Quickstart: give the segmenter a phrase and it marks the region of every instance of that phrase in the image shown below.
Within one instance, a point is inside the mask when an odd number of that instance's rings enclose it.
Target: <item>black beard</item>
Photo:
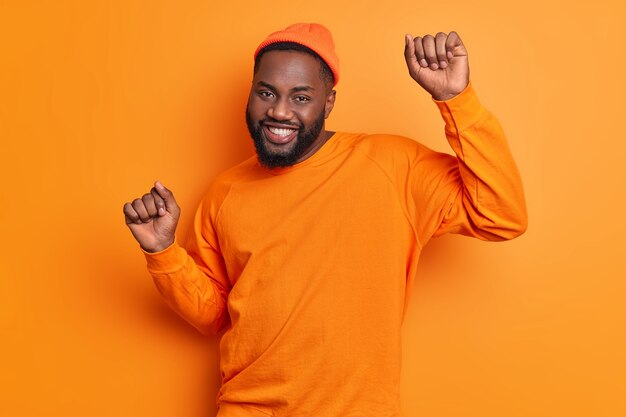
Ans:
[[[311,126],[307,129],[298,131],[295,145],[291,151],[285,154],[277,154],[269,152],[265,145],[265,141],[262,124],[270,119],[264,119],[255,124],[251,118],[248,110],[246,108],[246,118],[247,126],[254,143],[259,162],[264,166],[271,169],[278,167],[288,167],[297,163],[299,158],[307,151],[320,134],[324,126],[324,111],[320,112],[319,116]],[[280,121],[270,120],[279,123]]]

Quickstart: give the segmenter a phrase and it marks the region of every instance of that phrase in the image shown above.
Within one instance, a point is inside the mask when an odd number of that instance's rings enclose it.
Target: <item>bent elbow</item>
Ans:
[[[521,222],[517,224],[515,228],[511,229],[509,234],[506,240],[510,240],[516,238],[520,236],[526,232],[528,226],[527,222],[521,223]]]
[[[201,335],[206,336],[215,336],[218,332],[216,328],[209,326],[201,326],[203,327],[197,326],[193,326],[198,330]]]
[[[209,324],[194,324],[192,323],[194,328],[202,335],[205,336],[213,336],[217,333],[215,327]]]
[[[528,225],[528,217],[526,212],[524,212],[524,215],[522,220],[518,222],[518,226],[515,231],[516,231],[516,233],[515,237],[517,237],[523,234],[527,231]]]
[[[511,210],[504,214],[502,212],[498,215],[487,218],[483,217],[476,227],[478,237],[484,240],[493,241],[502,241],[511,240],[518,237],[527,231],[528,223],[528,217],[525,209],[523,210]]]
[[[516,226],[514,230],[515,234],[514,237],[518,237],[526,232],[528,225],[528,212],[526,207],[525,200],[522,199],[521,203],[517,211],[516,221]]]
[[[520,236],[525,233],[528,227],[528,215],[524,206],[522,209],[517,211],[514,215],[509,216],[506,223],[506,227],[502,229],[501,237],[505,240],[511,240]]]
[[[204,336],[213,336],[217,335],[226,328],[229,321],[226,315],[221,313],[216,316],[209,317],[205,320],[200,321],[196,323],[192,323],[195,328]]]

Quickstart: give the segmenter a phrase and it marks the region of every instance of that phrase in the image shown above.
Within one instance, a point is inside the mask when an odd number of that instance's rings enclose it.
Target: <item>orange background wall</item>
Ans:
[[[219,172],[253,153],[243,117],[254,48],[267,33],[297,21],[320,21],[333,30],[342,67],[337,103],[328,125],[330,129],[404,134],[439,150],[447,150],[441,120],[429,97],[409,78],[403,59],[403,34],[457,30],[470,52],[471,77],[483,103],[497,114],[505,128],[525,182],[530,219],[529,231],[516,241],[494,244],[451,235],[434,240],[424,253],[404,329],[403,407],[407,417],[626,416],[626,280],[625,219],[626,141],[624,125],[626,15],[620,1],[600,0],[577,6],[573,1],[541,0],[513,3],[491,0],[433,2],[419,1],[303,2],[117,1],[15,1],[0,1],[0,216],[2,236],[0,243],[0,416],[212,416],[218,384],[217,341],[201,336],[166,308],[155,291],[138,248],[124,224],[122,204],[146,192],[156,178],[173,189],[182,209],[181,237],[208,182]]]

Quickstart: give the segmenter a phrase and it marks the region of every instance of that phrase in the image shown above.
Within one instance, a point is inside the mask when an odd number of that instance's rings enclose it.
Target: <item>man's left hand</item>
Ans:
[[[430,35],[413,38],[411,34],[406,34],[405,45],[405,58],[410,75],[420,86],[430,93],[435,100],[448,100],[462,92],[469,83],[469,73],[468,54],[458,34],[454,31],[447,34],[440,32],[434,36]]]

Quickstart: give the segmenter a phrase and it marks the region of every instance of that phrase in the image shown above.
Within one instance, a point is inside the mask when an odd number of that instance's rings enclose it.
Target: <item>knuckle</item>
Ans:
[[[420,41],[416,41],[415,46],[415,52],[417,56],[419,56],[423,55],[423,46],[421,40]]]
[[[138,216],[136,212],[130,207],[126,208],[125,208],[124,212],[125,216],[131,219],[131,220],[135,220]]]

